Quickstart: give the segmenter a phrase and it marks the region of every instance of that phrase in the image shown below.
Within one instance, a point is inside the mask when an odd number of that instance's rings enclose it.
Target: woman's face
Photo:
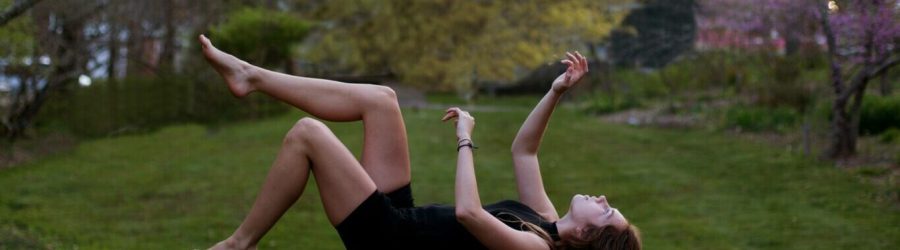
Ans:
[[[581,226],[592,225],[599,228],[611,225],[622,231],[628,227],[628,222],[622,214],[617,209],[610,206],[605,196],[602,195],[598,197],[577,194],[573,197],[570,208],[570,212],[575,222]]]

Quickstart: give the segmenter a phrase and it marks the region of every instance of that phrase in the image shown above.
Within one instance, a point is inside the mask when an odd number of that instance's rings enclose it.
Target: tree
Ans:
[[[37,46],[40,52],[47,53],[51,63],[49,71],[44,77],[44,86],[37,84],[26,85],[26,90],[19,93],[32,93],[23,102],[15,104],[4,121],[5,129],[5,135],[12,140],[22,136],[26,128],[30,126],[35,117],[50,95],[54,94],[72,83],[84,71],[89,59],[86,52],[86,44],[87,36],[82,32],[88,20],[92,18],[94,13],[104,8],[105,3],[99,3],[87,5],[82,8],[71,8],[81,3],[71,1],[60,1],[53,5],[38,5],[34,11],[33,19],[37,27],[49,27],[45,29],[36,29]]]
[[[15,18],[23,13],[40,1],[41,0],[22,0],[20,1],[16,1],[2,12],[0,12],[0,27],[4,26],[11,20]]]
[[[897,43],[900,39],[900,6],[897,0],[858,0],[828,1],[810,0],[804,1],[782,0],[744,1],[736,0],[704,0],[702,4],[707,11],[701,22],[701,28],[717,28],[726,30],[740,37],[772,37],[773,31],[779,37],[788,37],[787,41],[793,39],[802,43],[814,43],[817,37],[824,37],[830,73],[830,86],[833,93],[831,111],[831,142],[825,156],[834,159],[848,158],[855,155],[859,127],[860,109],[869,81],[883,74],[888,70],[900,63],[900,50]]]
[[[292,47],[304,39],[312,25],[288,13],[257,8],[244,8],[230,15],[230,20],[212,29],[211,38],[220,48],[248,61],[253,64],[265,66],[282,66],[287,73],[293,73],[292,52]],[[264,40],[265,46],[259,46]]]
[[[641,7],[629,13],[622,21],[621,26],[612,31],[610,38],[610,50],[613,61],[619,66],[636,66],[655,68],[663,67],[683,52],[692,48],[695,40],[697,26],[694,12],[696,8],[695,0],[644,0]]]
[[[831,84],[834,94],[832,106],[832,141],[826,155],[832,158],[847,158],[856,154],[856,141],[859,131],[860,109],[868,82],[883,74],[890,68],[900,64],[900,52],[896,42],[900,40],[900,32],[898,0],[851,0],[842,7],[832,0],[827,7],[823,4],[816,5],[820,16],[822,31],[826,38],[829,63],[831,74]]]
[[[558,60],[564,51],[578,49],[585,53],[586,42],[598,41],[607,34],[624,14],[610,9],[610,5],[631,1],[515,1],[511,0],[489,1],[416,1],[394,0],[381,1],[363,0],[317,2],[304,9],[305,13],[321,23],[319,30],[312,35],[307,48],[301,51],[304,57],[314,62],[333,66],[332,70],[355,73],[382,74],[395,74],[403,83],[437,89],[456,89],[463,92],[472,90],[474,81],[510,81],[540,64]]]
[[[224,1],[202,0],[128,1],[87,0],[58,0],[35,3],[29,12],[19,12],[23,16],[0,27],[0,59],[8,63],[0,64],[0,71],[13,72],[21,84],[14,84],[8,96],[12,100],[2,116],[3,127],[0,131],[0,135],[12,139],[22,136],[47,101],[69,93],[79,76],[84,75],[96,79],[106,78],[111,90],[122,89],[126,83],[116,81],[123,76],[136,75],[149,78],[160,77],[170,77],[183,68],[198,67],[209,68],[204,64],[187,62],[195,55],[200,62],[199,53],[185,50],[184,44],[193,44],[195,35],[204,31],[236,5],[237,0]],[[95,110],[83,112],[103,112],[113,119],[121,113],[120,105],[107,105],[108,110]],[[15,2],[19,4],[39,1],[0,0],[0,4]],[[42,62],[28,65],[16,65],[25,60],[32,62]],[[158,81],[164,84],[176,84],[183,81]]]

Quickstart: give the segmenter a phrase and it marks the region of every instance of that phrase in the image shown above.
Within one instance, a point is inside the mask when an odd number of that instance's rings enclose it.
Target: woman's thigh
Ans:
[[[362,163],[366,171],[376,184],[378,189],[385,193],[390,193],[410,183],[410,163],[406,129],[395,93],[390,88],[382,86],[374,86],[369,94],[371,99],[369,109],[363,115],[364,131],[365,129]]]
[[[294,128],[301,130],[292,133],[300,133],[305,143],[306,150],[309,154],[311,169],[315,178],[325,210],[332,225],[338,225],[378,188],[353,155],[347,148],[333,133],[329,128],[319,121],[309,118],[302,118]]]

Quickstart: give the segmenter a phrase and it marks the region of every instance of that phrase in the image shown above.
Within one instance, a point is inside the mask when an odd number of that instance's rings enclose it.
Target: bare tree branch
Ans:
[[[891,58],[876,66],[867,66],[860,70],[850,82],[851,86],[842,92],[840,98],[849,98],[855,92],[861,91],[864,87],[868,80],[873,79],[879,76],[885,72],[890,68],[899,64],[900,64],[900,53],[898,56],[894,56]]]
[[[0,15],[0,27],[4,26],[7,23],[16,17],[20,15],[37,3],[42,0],[22,0],[20,1],[16,1],[9,7],[4,10]]]
[[[892,60],[887,60],[872,71],[869,74],[870,79],[873,79],[883,74],[889,69],[899,64],[900,64],[900,53],[896,53]]]

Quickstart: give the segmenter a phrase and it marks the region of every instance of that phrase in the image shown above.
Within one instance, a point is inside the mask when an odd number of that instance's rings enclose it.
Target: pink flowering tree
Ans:
[[[837,1],[815,0],[762,0],[756,1],[734,0],[702,0],[702,11],[697,21],[703,35],[704,29],[728,34],[726,42],[707,38],[719,46],[747,47],[747,44],[757,45],[776,44],[778,40],[786,42],[786,50],[790,53],[791,43],[810,44],[827,53],[830,70],[830,86],[833,91],[831,111],[831,142],[825,155],[835,160],[855,156],[860,109],[866,88],[870,81],[900,63],[900,4],[900,0],[847,0]],[[751,43],[743,41],[757,41]]]
[[[831,158],[844,158],[852,156],[856,153],[856,142],[859,125],[859,112],[868,82],[900,63],[900,48],[897,48],[900,37],[900,7],[897,0],[846,0],[843,6],[833,2],[817,5],[821,29],[826,41],[831,75],[831,86],[834,94],[832,106],[832,128],[831,137],[832,141],[827,153]]]

